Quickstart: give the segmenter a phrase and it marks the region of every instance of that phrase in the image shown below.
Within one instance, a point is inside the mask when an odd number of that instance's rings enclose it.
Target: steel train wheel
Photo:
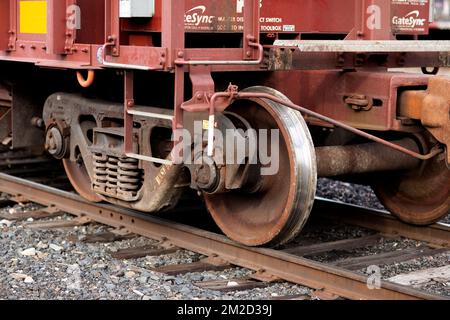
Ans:
[[[280,163],[278,175],[264,177],[263,183],[265,187],[257,193],[250,193],[240,190],[223,194],[213,195],[205,194],[206,204],[215,221],[224,233],[230,238],[240,243],[250,246],[260,246],[264,245],[277,246],[288,242],[298,235],[308,219],[314,200],[317,181],[317,173],[314,146],[307,125],[300,113],[265,99],[253,99],[239,102],[227,110],[246,119],[254,129],[280,129]],[[275,90],[263,87],[255,87],[245,90],[249,92],[263,92],[273,94],[284,99],[288,99]]]
[[[437,157],[425,163],[422,169],[414,172],[406,173],[399,173],[393,176],[388,176],[375,184],[374,189],[381,203],[394,215],[402,221],[410,224],[422,226],[433,224],[450,214],[450,171],[446,166],[444,157]]]
[[[91,202],[101,202],[102,200],[96,193],[92,191],[91,186],[91,180],[85,167],[83,162],[79,163],[79,162],[70,161],[70,159],[64,159],[63,164],[68,178],[74,188],[79,194],[81,196],[87,200]]]

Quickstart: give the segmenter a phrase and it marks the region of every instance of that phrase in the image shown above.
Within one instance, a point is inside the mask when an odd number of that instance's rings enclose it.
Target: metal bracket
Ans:
[[[345,98],[345,104],[349,107],[356,111],[370,111],[373,107],[373,99],[364,95],[360,94],[354,94]]]
[[[427,90],[411,90],[403,92],[400,98],[400,115],[409,118],[421,121],[424,127],[433,135],[435,139],[446,146],[447,150],[447,163],[450,168],[450,83],[450,79],[446,77],[430,77]]]
[[[10,13],[9,17],[10,23],[10,28],[8,31],[9,37],[8,42],[8,46],[7,50],[8,52],[15,51],[16,49],[17,36],[18,24],[17,9],[17,5],[14,1],[10,1],[10,8],[9,6]]]
[[[107,55],[107,49],[112,46],[113,50],[116,46],[115,41],[110,41],[112,42],[105,43],[102,48],[101,50],[102,56],[102,60],[101,62],[104,67],[116,68],[125,69],[136,70],[149,71],[154,70],[158,70],[161,68],[154,68],[147,66],[139,65],[125,64],[108,62],[106,59]]]
[[[8,47],[7,51],[12,52],[10,51],[15,51],[16,49],[17,34],[16,34],[15,30],[9,30],[9,38]]]

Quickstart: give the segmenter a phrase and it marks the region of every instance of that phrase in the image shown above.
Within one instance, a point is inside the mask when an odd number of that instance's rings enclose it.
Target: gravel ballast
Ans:
[[[205,258],[198,254],[184,250],[180,250],[173,254],[156,257],[148,257],[126,261],[113,259],[110,254],[120,249],[156,245],[155,241],[140,237],[128,240],[101,244],[87,244],[80,241],[72,242],[68,239],[83,239],[86,235],[107,231],[108,227],[92,224],[87,226],[61,230],[31,230],[23,227],[25,222],[13,222],[6,219],[0,222],[0,299],[87,299],[158,300],[172,299],[205,300],[255,300],[291,296],[309,296],[312,290],[300,286],[284,283],[276,283],[266,288],[231,292],[221,292],[203,289],[194,284],[198,282],[222,280],[232,284],[233,280],[248,276],[251,271],[239,268],[235,268],[220,272],[206,272],[192,273],[180,276],[170,276],[151,271],[150,269],[174,264],[191,263]],[[320,178],[318,188],[318,196],[349,203],[383,210],[370,187],[356,185]],[[300,237],[290,246],[311,244],[327,241],[333,241],[371,235],[373,231],[342,225],[308,225]],[[307,258],[322,262],[331,263],[345,258],[379,254],[380,253],[410,248],[421,245],[413,240],[383,240],[378,244],[370,247],[356,250],[329,253]],[[382,279],[388,279],[397,275],[425,269],[445,266],[449,264],[449,254],[436,255],[392,265],[380,266]],[[420,289],[450,297],[450,283],[435,281],[421,285]],[[39,209],[34,203],[1,209],[0,213],[12,213]],[[365,275],[367,270],[357,271]],[[68,218],[64,216],[57,219]]]
[[[381,210],[386,210],[382,204],[378,200],[374,192],[370,186],[360,185],[324,178],[320,178],[318,183],[317,190],[317,196],[324,198],[361,206]],[[441,222],[444,223],[450,224],[450,212],[447,217],[443,218]]]
[[[220,272],[204,272],[187,274],[182,276],[168,276],[148,269],[173,264],[192,263],[203,257],[193,252],[182,250],[170,255],[129,260],[117,260],[111,257],[111,253],[120,249],[156,245],[155,241],[140,237],[129,240],[103,244],[88,244],[81,242],[70,242],[67,238],[82,238],[86,235],[106,231],[106,226],[92,225],[63,230],[32,230],[25,228],[21,222],[11,222],[9,223],[0,223],[0,289],[0,299],[88,299],[157,300],[214,300],[218,299],[231,300],[252,300],[269,299],[286,296],[307,296],[311,290],[293,284],[277,283],[265,288],[227,293],[203,289],[195,285],[196,282],[222,280],[233,284],[233,280],[247,276],[251,271],[239,268],[235,268]],[[3,209],[1,213],[33,209],[35,205],[23,207],[19,205],[14,208]]]

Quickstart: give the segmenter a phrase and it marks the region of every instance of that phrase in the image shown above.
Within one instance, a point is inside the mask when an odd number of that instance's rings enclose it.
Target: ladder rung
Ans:
[[[127,157],[135,159],[149,162],[154,163],[156,163],[164,165],[173,165],[173,162],[169,160],[157,158],[146,156],[141,155],[132,153],[127,153],[126,155]]]
[[[140,110],[131,109],[126,112],[130,115],[132,115],[139,116],[149,118],[160,119],[164,120],[173,121],[174,117],[172,115],[168,115],[156,113],[142,111]]]

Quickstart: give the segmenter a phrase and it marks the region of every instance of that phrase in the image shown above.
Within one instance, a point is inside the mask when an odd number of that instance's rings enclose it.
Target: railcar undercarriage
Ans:
[[[43,118],[46,125],[45,149],[56,158],[62,159],[69,178],[75,188],[82,196],[91,201],[105,201],[145,212],[156,213],[172,208],[188,187],[198,191],[219,227],[231,238],[247,245],[278,245],[288,242],[299,233],[308,219],[314,200],[317,177],[330,177],[340,179],[355,178],[366,184],[372,184],[381,202],[400,219],[408,223],[426,225],[436,222],[450,212],[449,187],[450,172],[447,167],[446,153],[441,149],[438,141],[426,130],[417,126],[410,132],[389,132],[376,134],[416,154],[429,155],[430,159],[419,159],[386,146],[352,134],[343,134],[342,130],[307,123],[301,113],[265,98],[251,98],[234,101],[223,113],[216,113],[215,127],[236,139],[234,134],[256,130],[279,130],[280,134],[278,171],[269,175],[261,175],[261,169],[273,165],[258,158],[256,162],[229,163],[208,155],[208,129],[203,127],[201,145],[191,145],[192,159],[202,161],[190,163],[173,163],[175,157],[170,116],[170,110],[141,106],[133,107],[143,112],[142,116],[135,116],[133,120],[133,154],[166,161],[162,164],[137,159],[126,154],[125,149],[123,108],[121,104],[86,98],[75,94],[57,93],[50,96],[45,103]],[[255,87],[244,90],[242,94],[270,94],[289,103],[288,99],[276,90],[265,87]],[[234,153],[240,146],[232,145]],[[225,150],[222,156],[232,151]],[[150,119],[146,114],[154,114]]]
[[[159,213],[173,208],[188,189],[195,190],[222,231],[233,240],[249,246],[276,246],[290,241],[300,233],[312,210],[318,177],[355,180],[372,186],[385,207],[404,222],[419,225],[431,224],[450,213],[450,77],[435,75],[439,69],[450,67],[450,41],[416,40],[428,33],[429,6],[427,2],[375,0],[224,1],[170,0],[147,1],[154,7],[137,13],[123,12],[119,0],[67,1],[36,1],[0,0],[0,145],[1,157],[11,158],[21,153],[38,156],[48,154],[63,162],[68,177],[78,193],[94,203],[103,201],[149,213]],[[423,74],[391,73],[390,68],[422,68]]]

